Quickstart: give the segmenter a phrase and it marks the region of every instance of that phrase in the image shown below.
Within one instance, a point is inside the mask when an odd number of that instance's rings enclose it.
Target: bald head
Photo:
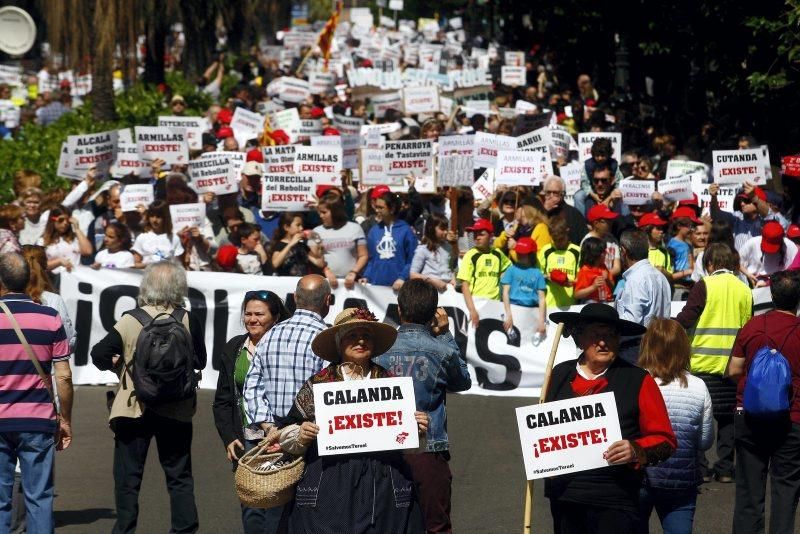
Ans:
[[[329,296],[331,293],[331,289],[327,279],[319,275],[308,275],[301,278],[298,283],[295,293],[295,300],[297,309],[304,309],[318,313],[323,317],[327,315],[329,304]]]

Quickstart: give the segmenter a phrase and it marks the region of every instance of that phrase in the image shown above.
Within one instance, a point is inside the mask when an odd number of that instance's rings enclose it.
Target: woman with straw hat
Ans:
[[[394,343],[397,333],[394,328],[381,322],[367,309],[347,308],[337,316],[333,326],[319,333],[312,343],[312,349],[321,358],[331,362],[329,366],[310,378],[301,388],[286,419],[288,425],[281,429],[279,444],[282,449],[293,454],[305,454],[306,469],[297,486],[295,501],[288,507],[283,522],[287,532],[342,533],[398,533],[425,532],[411,477],[401,452],[395,451],[335,455],[319,457],[315,440],[320,429],[315,422],[313,384],[355,380],[372,380],[391,377],[389,372],[370,360],[387,351]],[[428,414],[415,412],[420,434],[427,433]]]

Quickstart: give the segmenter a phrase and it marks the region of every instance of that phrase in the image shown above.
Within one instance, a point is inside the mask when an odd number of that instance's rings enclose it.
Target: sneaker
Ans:
[[[712,480],[712,476],[709,474],[707,474],[702,476],[702,482],[705,484],[710,483]]]
[[[716,481],[720,483],[730,483],[734,482],[734,480],[732,476],[728,475],[724,475],[716,474],[715,477]]]

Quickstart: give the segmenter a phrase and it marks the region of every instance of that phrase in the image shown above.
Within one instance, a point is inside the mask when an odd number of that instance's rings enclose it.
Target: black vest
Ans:
[[[638,505],[638,495],[642,480],[643,469],[635,470],[629,465],[621,465],[547,478],[545,482],[545,495],[551,499],[590,504],[602,507],[631,510],[636,510]],[[639,425],[639,395],[646,371],[617,358],[611,365],[604,376],[608,381],[608,385],[601,393],[614,392],[620,422],[622,438],[633,441],[641,436]],[[577,397],[571,386],[577,375],[576,365],[578,360],[569,360],[554,367],[546,401],[563,400]]]

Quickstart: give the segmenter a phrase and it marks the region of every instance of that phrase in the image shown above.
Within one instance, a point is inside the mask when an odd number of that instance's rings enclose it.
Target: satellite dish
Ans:
[[[22,55],[29,51],[34,45],[36,36],[36,26],[30,15],[25,11],[19,8],[10,6],[0,8],[0,51],[4,52],[10,55]]]

